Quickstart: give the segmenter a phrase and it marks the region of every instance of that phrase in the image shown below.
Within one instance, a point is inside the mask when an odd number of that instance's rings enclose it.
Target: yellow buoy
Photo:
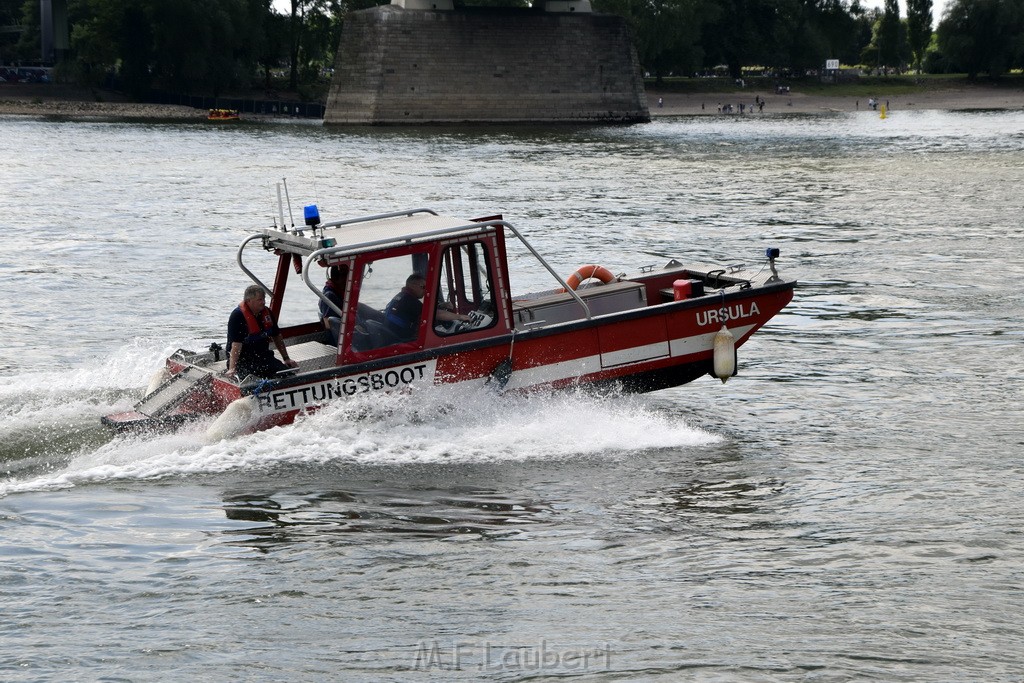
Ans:
[[[724,325],[715,335],[713,341],[713,370],[714,376],[720,379],[724,385],[728,378],[736,374],[736,359],[735,338],[728,328]]]
[[[887,106],[883,105],[880,108],[880,119],[886,119],[887,117],[887,112],[886,107]]]

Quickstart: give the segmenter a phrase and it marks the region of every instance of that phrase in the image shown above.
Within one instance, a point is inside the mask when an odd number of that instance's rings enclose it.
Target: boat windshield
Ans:
[[[427,290],[426,277],[429,272],[429,256],[427,252],[415,253],[363,262],[363,269],[357,305],[357,324],[353,337],[353,346],[360,352],[418,339],[424,297]]]

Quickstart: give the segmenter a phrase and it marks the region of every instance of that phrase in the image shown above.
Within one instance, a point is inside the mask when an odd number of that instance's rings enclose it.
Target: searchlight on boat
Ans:
[[[320,222],[320,216],[317,205],[313,204],[314,205],[308,205],[304,207],[304,221],[307,226],[316,227]]]

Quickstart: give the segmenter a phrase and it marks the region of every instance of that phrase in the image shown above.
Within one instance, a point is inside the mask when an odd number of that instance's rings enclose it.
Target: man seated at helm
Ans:
[[[400,341],[409,341],[416,338],[422,314],[422,303],[426,290],[426,279],[418,273],[414,273],[407,278],[404,288],[387,304],[384,313],[385,323],[389,331]],[[470,316],[439,308],[436,312],[436,319],[442,321],[470,321]]]

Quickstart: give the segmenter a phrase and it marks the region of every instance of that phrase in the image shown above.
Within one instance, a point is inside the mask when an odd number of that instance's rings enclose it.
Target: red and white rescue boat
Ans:
[[[134,410],[107,415],[102,422],[115,429],[168,428],[203,416],[218,416],[208,430],[212,438],[289,423],[301,412],[361,395],[439,384],[490,385],[500,391],[529,391],[581,386],[614,386],[630,392],[646,392],[684,384],[708,374],[724,381],[736,372],[736,349],[792,300],[795,281],[779,278],[775,266],[776,249],[767,249],[768,273],[748,278],[724,269],[688,267],[674,260],[660,269],[649,267],[632,276],[616,276],[601,266],[587,265],[563,280],[512,225],[499,216],[467,220],[418,209],[321,224],[315,207],[306,207],[307,226],[298,230],[266,228],[247,238],[238,249],[239,267],[270,296],[269,307],[278,320],[293,269],[313,294],[300,297],[314,319],[321,299],[340,320],[337,345],[321,320],[281,328],[289,356],[299,365],[271,379],[226,376],[226,353],[215,343],[208,352],[177,351]],[[413,338],[396,338],[380,313],[413,272],[427,279],[420,317]],[[529,251],[560,285],[555,290],[513,295],[505,247],[517,243]],[[245,248],[254,243],[277,259],[274,287],[265,286],[244,264]],[[340,307],[328,301],[321,290],[328,266],[347,271]],[[440,310],[456,311],[469,321],[441,322]]]

